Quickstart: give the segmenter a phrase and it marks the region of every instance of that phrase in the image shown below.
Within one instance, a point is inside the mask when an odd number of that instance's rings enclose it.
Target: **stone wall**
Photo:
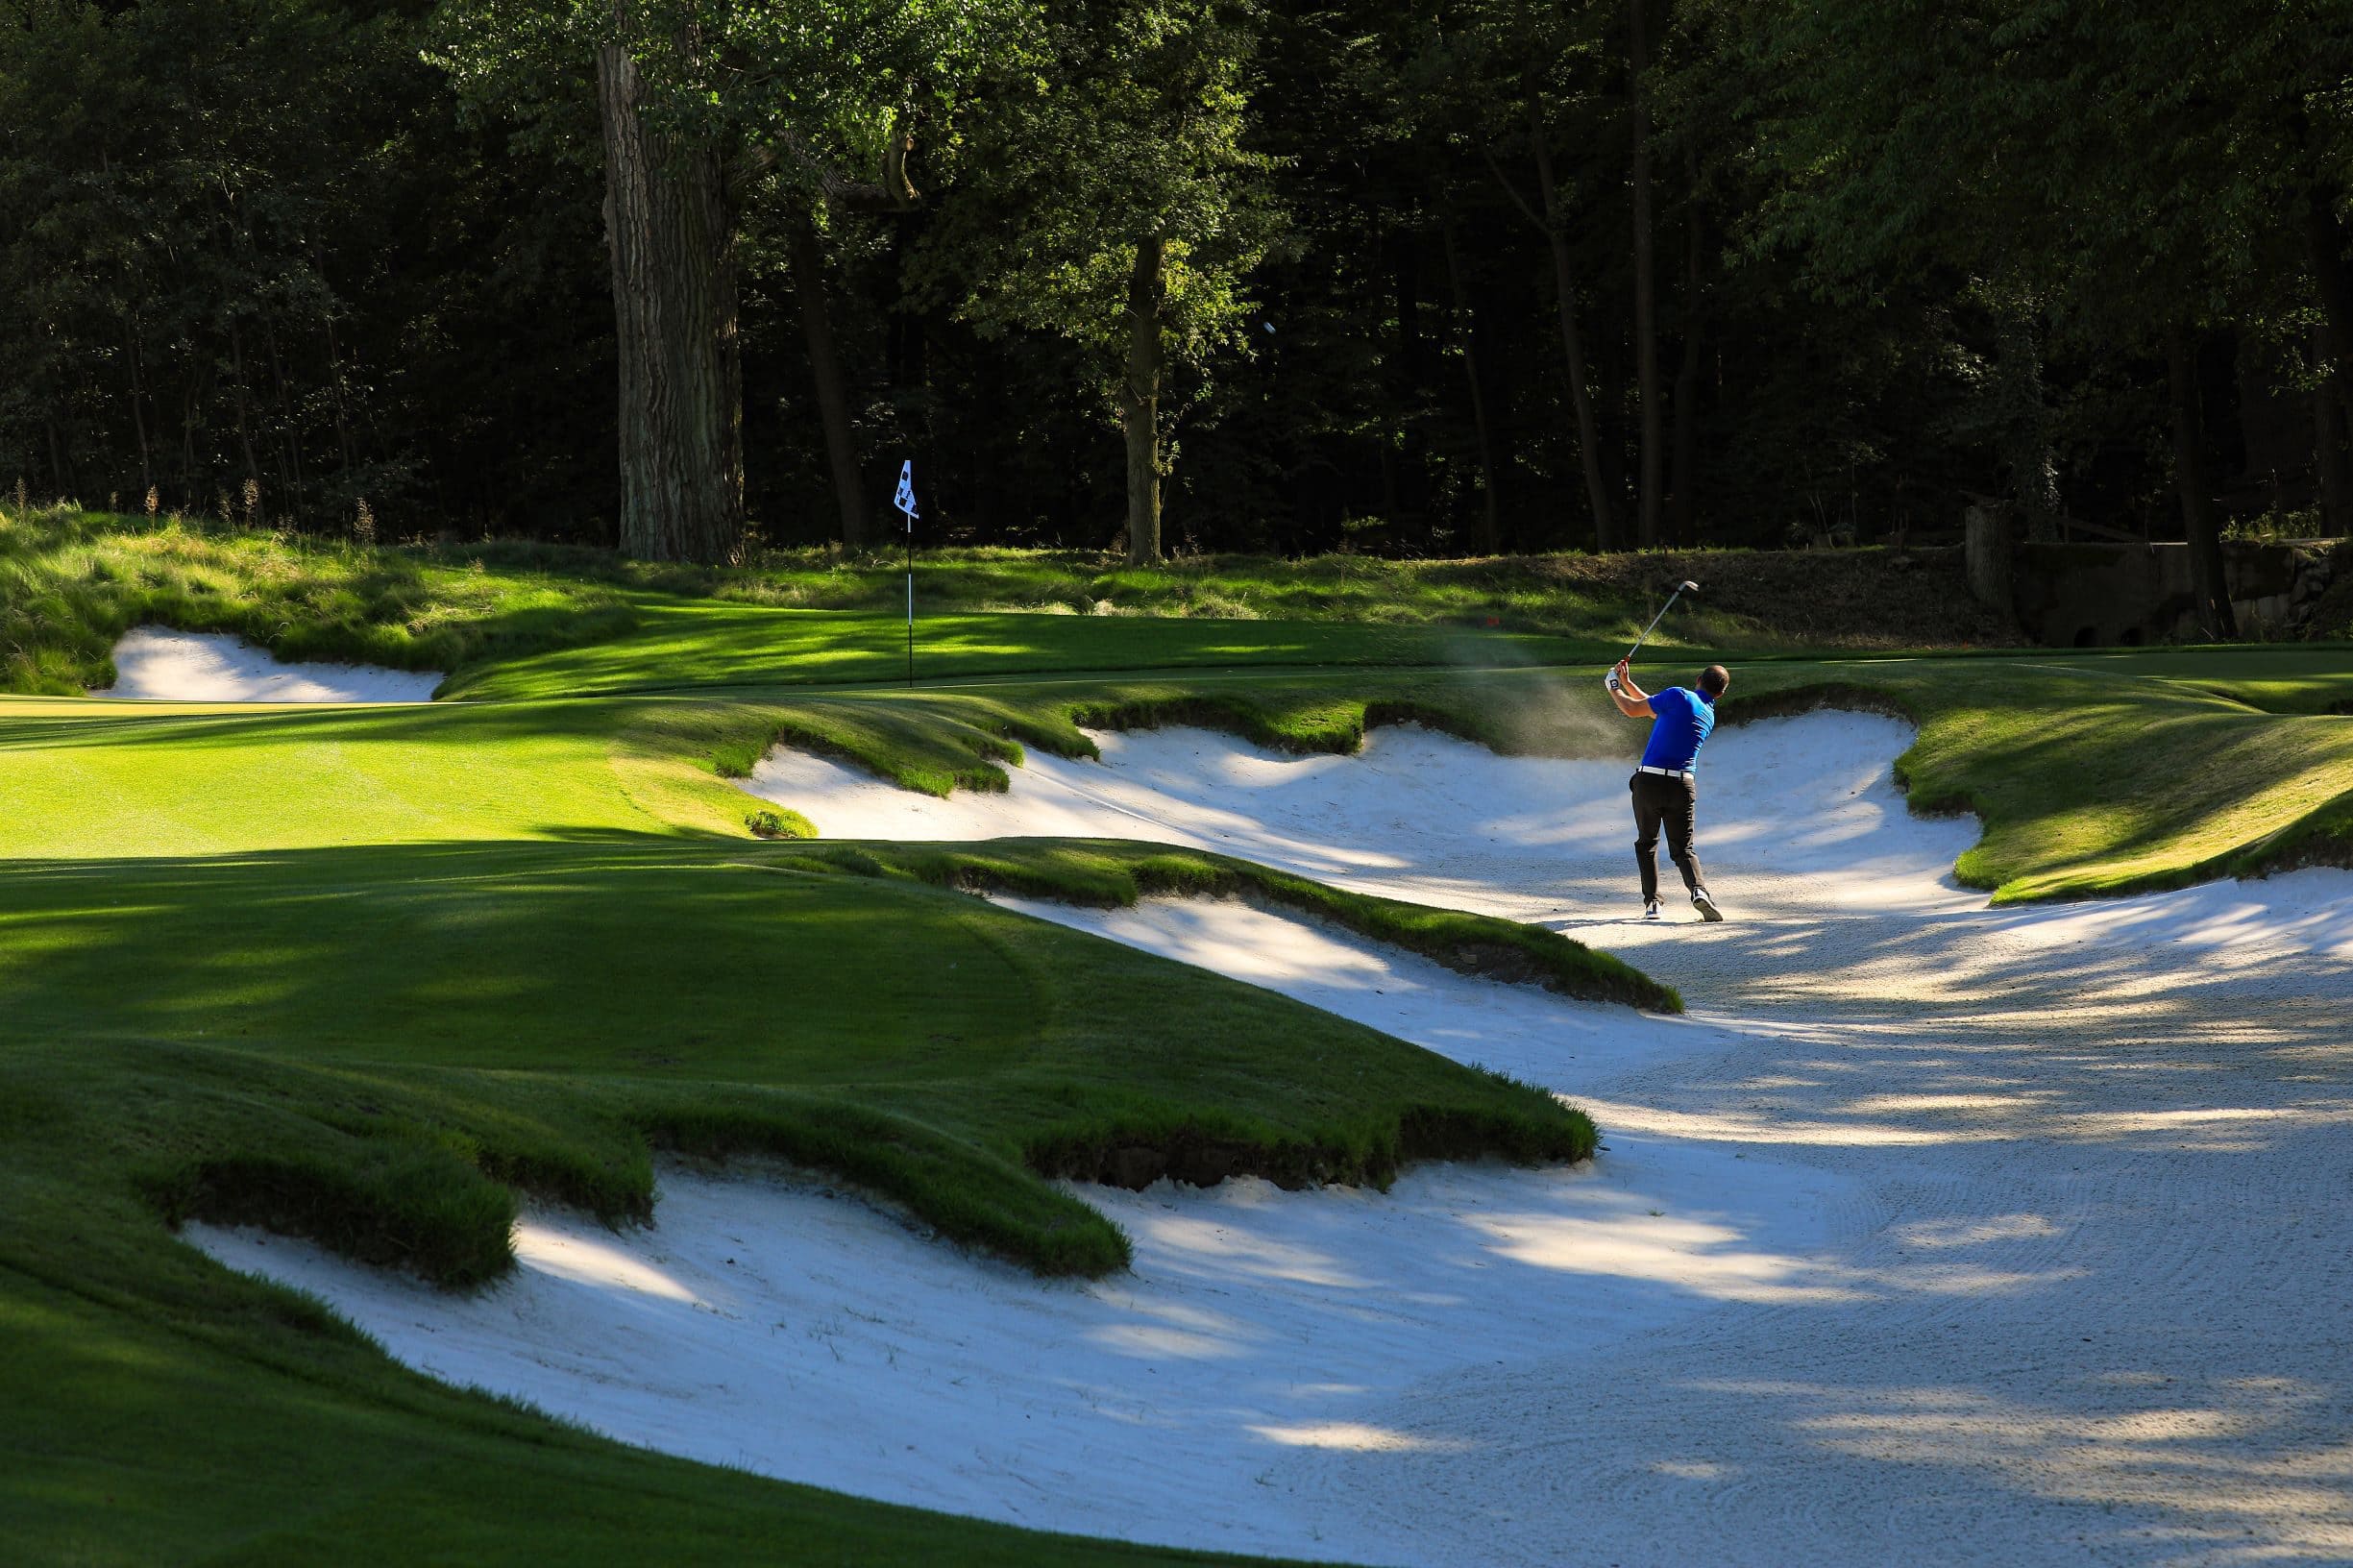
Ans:
[[[2029,637],[2047,647],[2128,646],[2204,639],[2192,611],[2188,548],[2181,544],[2020,544],[2013,547],[2013,612]],[[2228,542],[2223,546],[2230,595],[2243,637],[2293,638],[2305,635],[2317,604],[2334,582],[2353,575],[2353,547],[2340,540],[2289,543]]]

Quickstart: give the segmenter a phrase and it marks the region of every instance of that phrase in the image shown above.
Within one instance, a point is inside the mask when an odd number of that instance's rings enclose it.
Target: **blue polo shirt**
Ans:
[[[1712,698],[1695,690],[1678,687],[1653,693],[1649,700],[1656,718],[1641,761],[1643,766],[1674,770],[1688,770],[1715,724]]]

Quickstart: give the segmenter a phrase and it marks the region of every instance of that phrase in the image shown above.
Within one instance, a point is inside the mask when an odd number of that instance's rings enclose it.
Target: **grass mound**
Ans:
[[[1754,664],[1740,672],[1728,714],[1781,713],[1829,705],[1896,713],[1920,724],[1918,741],[1893,765],[1917,812],[1975,814],[1986,834],[1955,866],[1955,878],[2003,903],[2154,891],[2276,867],[2353,859],[2353,822],[2343,803],[2353,789],[2353,728],[2332,710],[2353,698],[2353,664],[2341,652],[2293,647],[1930,661],[1860,662],[1832,668],[1812,660]]]
[[[490,575],[477,558],[445,562],[420,551],[365,549],[169,519],[148,524],[104,514],[51,509],[8,520],[0,537],[0,690],[71,696],[112,682],[111,647],[132,625],[153,623],[186,630],[233,632],[287,659],[366,663],[405,670],[449,671],[518,653],[608,640],[635,626],[637,611],[610,585],[547,576]]]
[[[512,1263],[507,1239],[517,1213],[513,1193],[454,1156],[437,1138],[412,1142],[375,1140],[328,1158],[298,1159],[249,1153],[207,1160],[155,1184],[150,1196],[175,1226],[190,1218],[257,1226],[310,1239],[361,1262],[408,1270],[438,1285],[463,1286],[486,1283]]]
[[[1684,1010],[1680,994],[1616,958],[1555,932],[1486,916],[1360,894],[1242,860],[1203,851],[1114,840],[1043,842],[1013,840],[974,845],[944,844],[811,844],[797,847],[782,865],[872,876],[910,876],[938,886],[1006,892],[1103,907],[1128,907],[1146,896],[1249,897],[1325,920],[1374,941],[1405,948],[1460,972],[1513,983],[1531,983],[1578,999],[1621,1003],[1667,1014]]]
[[[1133,1140],[1137,1126],[1201,1128],[1231,1145],[1237,1169],[1287,1172],[1312,1147],[1328,1179],[1382,1181],[1415,1151],[1413,1127],[1445,1123],[1494,1133],[1476,1152],[1572,1160],[1592,1152],[1592,1124],[1555,1100],[1264,992],[1022,918],[930,885],[970,873],[939,858],[879,880],[846,849],[613,843],[451,846],[434,853],[340,848],[178,862],[20,863],[0,890],[0,975],[13,998],[0,1041],[139,1041],[105,1095],[151,1095],[151,1052],[219,1089],[184,1116],[162,1095],[134,1146],[102,1135],[166,1214],[261,1223],[453,1284],[476,1283],[504,1267],[510,1183],[625,1221],[651,1212],[650,1148],[771,1154],[836,1173],[901,1203],[944,1234],[1049,1272],[1102,1273],[1127,1258],[1115,1228],[1039,1180],[1075,1141]],[[1099,891],[1141,861],[1140,882],[1242,884],[1248,871],[1198,858],[1043,849],[995,875]],[[1561,974],[1606,973],[1606,961],[1564,942],[1549,960]],[[1505,942],[1513,928],[1462,916],[1444,940]],[[20,1157],[49,1141],[37,1126],[16,1146]],[[106,1160],[73,1166],[101,1181]]]

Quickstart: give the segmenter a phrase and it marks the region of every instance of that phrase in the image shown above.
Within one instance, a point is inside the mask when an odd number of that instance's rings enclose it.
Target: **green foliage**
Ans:
[[[420,61],[410,7],[341,7],[319,0],[162,0],[135,6],[39,0],[0,20],[0,490],[31,478],[34,494],[138,507],[151,485],[164,507],[339,533],[357,527],[362,501],[409,533],[428,510],[442,520],[531,513],[561,533],[593,532],[602,491],[561,453],[610,429],[609,409],[557,405],[500,373],[502,359],[548,380],[606,376],[606,347],[578,333],[595,270],[593,196],[580,176],[457,125],[440,78]]]
[[[530,107],[543,120],[553,111],[548,86],[591,72],[598,49],[609,46],[627,52],[652,89],[647,112],[665,134],[754,157],[752,167],[821,198],[845,169],[876,170],[894,133],[919,120],[944,126],[956,110],[963,86],[986,60],[1013,45],[1024,8],[1012,0],[929,0],[744,3],[740,0],[640,0],[624,7],[602,0],[439,0],[433,23],[433,57],[478,104]],[[585,126],[570,126],[575,144],[587,138]]]
[[[1765,147],[1785,182],[1758,212],[1759,240],[1802,246],[1817,281],[1855,292],[1899,276],[1939,273],[2029,300],[2092,345],[2128,348],[2176,319],[2262,312],[2303,282],[2278,274],[2296,255],[2266,233],[2301,224],[2301,195],[2315,180],[2341,181],[2350,150],[2341,98],[2353,30],[2332,7],[2212,6],[2159,13],[2128,5],[2023,0],[1962,12],[1926,4],[1767,4],[1749,37],[1771,82]]]
[[[942,222],[934,264],[971,288],[956,308],[989,334],[1027,329],[1062,333],[1085,347],[1107,394],[1126,357],[1129,281],[1138,244],[1154,236],[1165,241],[1164,345],[1171,358],[1199,370],[1215,355],[1248,342],[1244,282],[1273,236],[1264,183],[1271,164],[1245,145],[1250,83],[1258,43],[1253,12],[1233,0],[1121,0],[1110,6],[1048,4],[1040,40],[1012,69],[993,81],[962,152],[967,174]]]
[[[1637,410],[1627,355],[1603,331],[1587,355],[1596,440],[1575,433],[1548,248],[1561,231],[1587,334],[1631,307],[1625,7],[1170,4],[606,4],[569,0],[348,8],[313,0],[33,0],[0,20],[0,490],[117,505],[241,518],[313,531],[610,538],[616,508],[614,351],[592,83],[601,44],[634,52],[660,128],[723,154],[739,233],[748,502],[765,539],[812,543],[834,527],[797,299],[776,241],[784,222],[823,211],[827,294],[865,485],[920,456],[931,537],[968,544],[1101,542],[1126,474],[1101,429],[1139,234],[1167,234],[1169,398],[1171,546],[1275,552],[1459,553],[1493,500],[1506,548],[1556,549],[1584,537],[1581,460],[1593,444],[1611,503],[1629,501]],[[2333,367],[2318,344],[2309,211],[2343,216],[2353,137],[2344,93],[2353,32],[2332,6],[1815,5],[1653,2],[1652,133],[1662,351],[1689,364],[1689,542],[1759,545],[1953,528],[1970,493],[2007,490],[2031,510],[2139,525],[2168,468],[2155,333],[2194,322],[2216,338],[2209,456],[2234,511],[2302,510],[2318,486],[2297,464],[2240,463],[2220,338],[2261,347],[2245,391],[2309,393]],[[1562,212],[1532,225],[1533,145],[1556,161]]]

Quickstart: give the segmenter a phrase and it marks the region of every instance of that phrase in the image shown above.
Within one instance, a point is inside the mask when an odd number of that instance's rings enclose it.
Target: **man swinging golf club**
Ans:
[[[1626,717],[1654,720],[1641,762],[1629,781],[1637,830],[1636,856],[1647,920],[1662,918],[1654,849],[1663,827],[1670,857],[1681,875],[1693,904],[1704,920],[1714,923],[1724,917],[1704,886],[1693,840],[1696,807],[1695,757],[1715,724],[1714,705],[1730,684],[1728,670],[1713,664],[1700,674],[1696,688],[1670,687],[1653,695],[1642,692],[1630,677],[1630,659],[1678,597],[1697,589],[1695,582],[1681,583],[1626,658],[1617,663],[1605,683],[1615,704]]]

